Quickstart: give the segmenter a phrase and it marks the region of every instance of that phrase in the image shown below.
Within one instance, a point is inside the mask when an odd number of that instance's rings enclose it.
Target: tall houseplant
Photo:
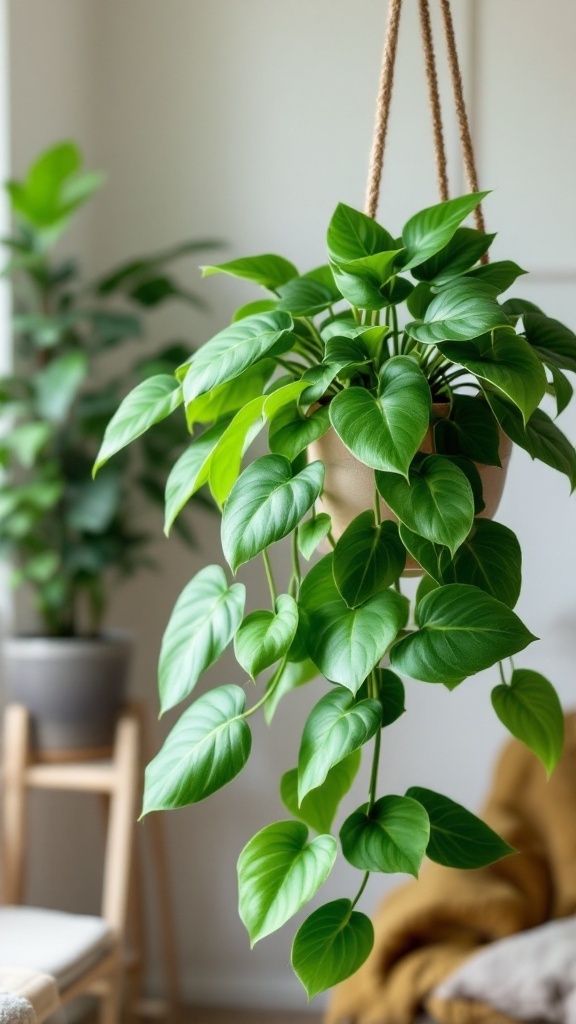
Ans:
[[[162,712],[188,698],[202,674],[232,642],[246,685],[224,684],[207,691],[188,706],[146,772],[144,813],[183,806],[205,799],[239,774],[250,756],[252,714],[282,715],[281,698],[318,674],[326,679],[326,692],[304,722],[297,766],[279,781],[289,818],[262,828],[243,849],[238,862],[240,914],[253,943],[282,926],[313,897],[330,873],[339,850],[362,874],[357,892],[317,908],[295,934],[292,965],[310,997],[352,974],[368,956],[373,940],[372,924],[355,906],[372,872],[418,872],[424,855],[442,864],[476,869],[513,852],[487,825],[448,797],[418,786],[401,795],[380,794],[378,780],[381,735],[404,711],[403,675],[452,689],[477,672],[499,663],[502,678],[491,695],[498,718],[552,769],[562,748],[562,713],[554,688],[542,675],[508,661],[536,639],[513,610],[521,590],[521,550],[513,531],[487,517],[487,478],[498,476],[506,443],[514,442],[576,484],[576,452],[540,403],[551,394],[560,414],[573,397],[565,371],[576,371],[576,335],[522,298],[500,298],[524,272],[512,261],[484,262],[493,237],[463,224],[485,194],[469,194],[423,210],[408,220],[399,238],[367,215],[340,204],[328,227],[326,265],[302,274],[284,257],[264,254],[204,268],[205,274],[225,273],[264,287],[268,296],[238,309],[231,325],[209,340],[171,377],[157,376],[141,383],[125,400],[106,430],[96,470],[145,429],[182,407],[190,429],[203,426],[171,469],[166,488],[166,532],[195,492],[207,484],[222,513],[222,552],[231,572],[260,557],[269,583],[270,606],[243,617],[246,590],[218,565],[206,566],[189,582],[177,602],[163,640],[158,670]],[[370,784],[356,811],[340,824],[339,840],[331,834],[340,799],[352,786],[364,747],[371,750]],[[336,503],[336,473],[347,458],[352,474],[348,492],[370,483],[349,523]],[[289,537],[293,557],[290,578],[279,585],[273,575],[268,548]],[[408,558],[424,571],[412,610],[401,586]],[[249,446],[267,426],[269,453],[255,458]],[[331,549],[307,571],[303,567],[321,544]]]
[[[93,652],[103,648],[100,642],[104,615],[114,582],[147,564],[146,547],[153,538],[142,528],[142,497],[156,499],[163,494],[162,455],[185,444],[186,428],[173,421],[148,436],[140,447],[137,460],[127,459],[106,470],[94,487],[89,473],[104,426],[133,382],[157,368],[173,369],[190,349],[179,344],[166,345],[153,356],[141,352],[128,368],[111,376],[105,359],[121,346],[144,337],[143,313],[171,297],[196,304],[200,302],[169,275],[166,264],[202,246],[195,242],[118,266],[91,284],[84,281],[76,260],[62,257],[57,244],[74,221],[76,215],[104,181],[101,174],[82,171],[80,154],[74,143],[64,142],[50,148],[35,160],[24,179],[7,183],[14,221],[14,232],[3,242],[8,255],[4,272],[12,282],[14,301],[15,372],[0,380],[1,439],[0,522],[1,554],[12,565],[12,583],[26,585],[40,623],[39,633],[46,639],[35,647],[44,663],[57,651]],[[110,642],[104,653],[108,681],[102,703],[121,701],[120,682],[110,675],[117,656],[122,673],[126,664],[126,643]],[[29,660],[22,641],[9,641],[9,689],[26,674]],[[83,668],[74,667],[79,689]],[[182,534],[193,539],[184,522]],[[42,701],[47,691],[41,678]]]

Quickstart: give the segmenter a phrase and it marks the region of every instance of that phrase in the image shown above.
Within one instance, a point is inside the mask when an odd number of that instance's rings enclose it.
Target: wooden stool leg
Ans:
[[[26,848],[25,791],[25,775],[28,759],[29,737],[29,716],[25,707],[17,704],[7,706],[4,717],[4,740],[3,817],[3,833],[2,902],[9,904],[19,904],[23,900],[25,852]]]

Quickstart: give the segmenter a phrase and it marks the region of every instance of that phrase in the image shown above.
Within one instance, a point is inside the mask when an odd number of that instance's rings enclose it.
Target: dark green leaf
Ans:
[[[378,698],[382,707],[382,717],[381,724],[383,728],[390,725],[400,717],[405,711],[405,691],[403,682],[391,669],[378,668],[375,670],[378,689]]]
[[[426,852],[429,858],[439,864],[460,869],[475,869],[484,867],[509,855],[517,852],[481,820],[461,806],[450,799],[430,790],[419,787],[411,787],[405,794],[422,804],[428,814],[431,828],[429,845]]]
[[[548,317],[538,312],[523,312],[523,318],[524,328],[527,340],[539,355],[541,359],[558,367],[576,372],[576,336],[573,331],[557,320]]]
[[[293,969],[306,990],[309,999],[344,980],[356,972],[369,956],[374,944],[374,930],[370,919],[365,915],[352,909],[352,901],[341,899],[322,906],[311,914],[297,932],[293,944],[291,958]]]
[[[444,248],[453,236],[461,223],[486,196],[488,192],[479,192],[449,200],[425,209],[409,219],[402,232],[402,240],[406,250],[406,258],[403,263],[403,270],[420,265]]]
[[[358,771],[361,760],[361,753],[359,748],[332,767],[321,785],[307,794],[299,805],[298,798],[298,769],[292,769],[282,776],[280,788],[282,801],[288,810],[294,817],[299,818],[319,833],[329,833],[342,798],[350,789]]]
[[[495,234],[489,234],[470,228],[461,227],[456,229],[455,233],[448,243],[432,257],[412,269],[413,277],[420,281],[434,283],[437,287],[449,282],[454,278],[471,269],[480,258],[488,249],[495,238]]]
[[[486,396],[492,409],[502,428],[512,441],[527,451],[533,459],[537,459],[568,476],[573,491],[576,486],[576,453],[572,444],[559,429],[545,412],[537,409],[524,426],[522,418],[515,406],[491,392],[486,392]]]
[[[520,594],[522,558],[521,548],[515,535],[508,527],[487,519],[475,519],[472,531],[461,546],[451,562],[446,550],[440,560],[441,582],[445,584],[456,583],[469,584],[479,588],[511,608],[515,606]]]
[[[562,753],[564,734],[564,718],[562,708],[556,691],[550,682],[538,672],[527,669],[517,669],[513,671],[510,685],[497,685],[492,692],[492,703],[498,717],[511,734],[522,742],[539,757],[550,776]]]
[[[357,810],[345,821],[340,833],[343,854],[352,865],[364,871],[375,871],[389,873],[403,872],[417,877],[430,837],[430,825],[427,814],[421,804],[407,796],[385,796],[377,801],[369,812],[367,804]]]
[[[442,289],[426,309],[423,321],[417,321],[406,324],[406,332],[422,344],[435,344],[445,341],[462,342],[477,338],[489,331],[507,323],[507,318],[490,290],[471,281],[464,282],[460,280]]]
[[[349,607],[357,607],[376,594],[386,589],[399,578],[405,566],[405,549],[399,537],[397,524],[389,521],[376,526],[373,513],[369,509],[354,519],[344,532],[336,545],[333,556],[333,572],[337,588]]]
[[[298,796],[300,803],[309,792],[322,785],[331,769],[350,754],[364,745],[378,730],[381,724],[381,709],[378,701],[370,699],[357,701],[347,689],[337,688],[324,696],[313,708],[304,727],[298,759]]]
[[[496,294],[504,292],[515,282],[518,277],[528,273],[512,261],[504,260],[486,264],[476,268],[469,273],[469,278],[487,284],[495,289]]]
[[[574,394],[574,390],[564,373],[551,363],[548,363],[547,366],[552,379],[552,389],[556,399],[557,411],[557,415],[560,415],[570,403]]]
[[[401,522],[399,528],[400,537],[406,548],[419,565],[438,583],[442,582],[439,564],[440,557],[443,551],[449,557],[449,550],[441,545],[430,541],[409,529]]]
[[[434,438],[436,450],[440,454],[464,456],[482,464],[500,466],[499,449],[500,438],[497,421],[486,402],[466,395],[453,395],[449,417],[437,419],[434,429]]]

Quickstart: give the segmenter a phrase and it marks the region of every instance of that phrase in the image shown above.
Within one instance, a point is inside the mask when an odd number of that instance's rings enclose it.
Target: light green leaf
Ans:
[[[393,591],[388,590],[371,598],[358,609],[349,609],[337,590],[332,573],[333,555],[327,555],[313,567],[302,583],[299,606],[304,629],[303,635],[308,655],[326,678],[356,692],[370,672],[379,662],[405,622],[406,610],[404,600]]]
[[[397,524],[389,521],[376,526],[373,513],[369,509],[354,519],[346,529],[337,543],[333,555],[333,569],[334,579],[339,592],[350,608],[357,607],[373,596],[388,588],[399,578],[404,568],[406,557],[404,547],[399,537]]]
[[[209,276],[220,273],[249,280],[271,291],[276,291],[279,287],[298,275],[297,268],[290,262],[282,257],[272,254],[266,254],[258,256],[241,258],[222,264],[202,267],[203,276]]]
[[[198,397],[237,377],[247,369],[257,363],[267,354],[276,355],[288,350],[292,344],[291,330],[293,325],[291,316],[285,312],[273,311],[244,318],[224,329],[203,345],[193,356],[183,382],[184,396],[186,407]]]
[[[94,466],[94,475],[109,458],[145,432],[153,425],[169,416],[182,402],[182,391],[177,379],[168,375],[157,375],[142,382],[131,391],[122,402],[107,426],[99,453]]]
[[[355,457],[371,468],[407,476],[410,464],[428,430],[431,401],[428,384],[417,363],[408,356],[396,356],[385,362],[380,372],[378,397],[362,387],[352,387],[338,393],[329,405],[331,422],[342,441]]]
[[[353,695],[345,689],[338,688],[324,696],[313,708],[304,727],[298,759],[298,796],[300,803],[309,792],[322,785],[331,769],[351,753],[364,745],[379,729],[381,722],[381,709],[378,701],[370,699],[356,701]]]
[[[37,457],[52,436],[53,428],[49,423],[35,422],[29,422],[20,424],[12,428],[2,440],[3,445],[12,452],[23,467],[29,470],[35,464]]]
[[[298,610],[295,600],[287,594],[282,594],[276,600],[275,613],[265,610],[251,612],[241,624],[236,634],[234,643],[236,659],[244,670],[254,679],[263,670],[278,661],[289,649],[295,636],[298,623]]]
[[[191,497],[208,481],[211,456],[228,424],[227,420],[216,424],[196,438],[177,460],[168,476],[165,493],[165,514],[164,531],[167,536],[176,517]]]
[[[243,849],[238,860],[239,914],[249,934],[252,946],[258,941],[278,929],[297,913],[315,894],[329,875],[337,854],[336,843],[332,836],[322,835],[308,842],[308,830],[302,822],[283,821],[269,825],[256,834]]]
[[[492,703],[498,717],[510,733],[526,745],[542,762],[548,775],[552,773],[562,753],[564,734],[564,716],[558,696],[552,684],[538,672],[527,669],[515,669],[509,685],[498,685],[492,691]]]
[[[264,713],[267,724],[271,723],[281,699],[289,693],[317,678],[318,674],[317,667],[308,659],[306,658],[298,662],[288,662],[283,668],[279,675],[274,674],[266,689],[272,691],[264,706]]]
[[[60,423],[65,420],[82,384],[88,374],[88,359],[85,352],[75,350],[63,354],[52,360],[33,377],[33,384],[36,395],[36,404],[38,415],[52,423]]]
[[[501,602],[473,586],[461,584],[452,584],[435,589],[420,603],[418,611],[420,629],[401,640],[391,648],[391,665],[401,673],[425,682],[449,683],[474,674],[523,649],[536,638],[526,628],[515,613]]]
[[[296,933],[292,949],[291,960],[293,969],[306,990],[309,999],[339,983],[355,973],[368,957],[374,945],[374,931],[372,923],[366,915],[352,909],[351,900],[341,899],[324,905],[311,914]]]
[[[425,209],[409,219],[402,232],[402,240],[407,252],[407,257],[403,264],[403,270],[417,266],[428,260],[447,245],[461,223],[486,196],[488,192],[479,192],[449,200]]]
[[[493,863],[511,854],[517,852],[480,819],[452,800],[433,791],[419,787],[410,787],[406,795],[419,802],[427,812],[430,822],[430,840],[426,853],[429,858],[439,864],[460,869],[478,869]]]
[[[477,338],[489,331],[507,323],[507,317],[493,295],[492,290],[471,281],[465,283],[460,280],[445,287],[435,296],[427,307],[423,320],[411,322],[406,325],[406,330],[409,335],[422,344],[437,344],[444,341],[462,342]],[[448,358],[452,358],[447,351]]]
[[[358,771],[361,761],[361,752],[358,748],[331,768],[322,784],[307,794],[299,805],[298,798],[298,769],[293,769],[285,773],[282,777],[280,786],[281,798],[288,811],[295,817],[302,820],[320,834],[330,832],[341,800],[350,789]]]
[[[438,286],[446,284],[459,275],[471,269],[480,258],[488,249],[496,236],[492,234],[488,234],[471,228],[461,227],[456,229],[455,233],[448,243],[432,257],[412,270],[413,276],[419,281],[430,282]]]
[[[534,412],[525,425],[520,414],[513,404],[487,390],[486,396],[492,409],[502,428],[511,440],[527,451],[533,459],[537,459],[567,476],[570,481],[572,490],[576,489],[576,453],[573,445],[565,436],[546,413],[539,409]]]
[[[379,492],[401,522],[414,532],[434,543],[445,545],[454,553],[470,532],[474,515],[474,500],[471,486],[463,472],[444,456],[433,455],[416,459],[410,470],[408,483],[396,473],[376,473],[376,481]]]
[[[285,311],[296,317],[311,317],[316,315],[329,307],[335,300],[333,292],[318,281],[308,277],[296,277],[278,288],[279,301],[277,308]]]
[[[203,800],[235,778],[247,762],[251,747],[251,735],[248,725],[242,717],[245,707],[245,693],[239,686],[225,685],[207,692],[187,708],[168,736],[161,749],[146,769],[144,793],[143,815],[156,810],[165,810],[180,807]]]
[[[326,513],[319,513],[315,517],[300,524],[298,528],[298,544],[300,552],[305,559],[309,561],[319,545],[329,533],[331,529],[331,517]]]
[[[187,405],[186,416],[190,431],[196,423],[202,424],[215,422],[223,417],[236,412],[255,398],[262,394],[265,386],[275,369],[275,362],[271,359],[264,359],[250,367],[237,377],[215,388],[208,393],[200,396]]]
[[[247,317],[259,313],[272,311],[277,309],[277,300],[269,299],[263,299],[248,303],[238,308],[234,313],[230,322],[235,323]]]
[[[522,555],[520,546],[515,534],[506,526],[487,519],[475,519],[473,529],[461,546],[452,561],[449,560],[448,551],[444,551],[440,557],[440,582],[447,584],[456,583],[469,584],[479,588],[511,608],[515,606],[520,595],[521,583]]]
[[[163,638],[159,663],[159,688],[162,714],[190,694],[202,673],[218,659],[235,634],[241,621],[245,603],[245,587],[241,583],[229,586],[224,572],[220,566],[210,565],[198,572],[183,590],[175,605]]]
[[[331,260],[338,263],[346,262],[390,250],[395,249],[394,241],[391,235],[372,218],[340,202],[337,207],[328,227],[327,238],[328,253]]]
[[[453,394],[449,417],[437,419],[434,429],[435,450],[440,454],[463,456],[485,465],[500,466],[499,449],[500,438],[497,421],[485,401],[466,395]]]
[[[409,797],[395,796],[386,796],[376,801],[370,812],[367,803],[346,819],[340,833],[343,854],[352,865],[364,871],[374,871],[388,873],[408,873],[417,878],[430,836],[430,825],[427,813],[421,804]]]
[[[236,482],[225,506],[222,519],[222,545],[224,554],[233,571],[272,544],[291,532],[318,498],[322,490],[324,479],[324,465],[320,462],[314,462],[307,466],[299,473],[294,474],[289,460],[280,455],[268,455],[260,458],[247,467]]]
[[[271,422],[269,433],[269,445],[272,453],[283,455],[292,461],[306,448],[325,434],[330,426],[329,410],[328,406],[322,406],[310,415],[306,416],[299,411],[298,405],[295,401],[282,410]]]

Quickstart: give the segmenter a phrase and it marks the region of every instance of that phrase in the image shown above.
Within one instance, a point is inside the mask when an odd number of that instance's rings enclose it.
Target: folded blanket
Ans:
[[[566,716],[566,737],[564,754],[549,782],[539,761],[521,744],[514,740],[504,749],[482,817],[520,852],[482,870],[462,871],[431,864],[423,871],[420,880],[400,887],[385,900],[374,919],[376,938],[373,952],[358,972],[335,990],[326,1019],[327,1024],[412,1024],[422,1007],[441,1024],[506,1024],[515,1019],[481,1002],[454,995],[447,999],[432,995],[436,987],[484,945],[555,919],[576,914],[576,714]]]

